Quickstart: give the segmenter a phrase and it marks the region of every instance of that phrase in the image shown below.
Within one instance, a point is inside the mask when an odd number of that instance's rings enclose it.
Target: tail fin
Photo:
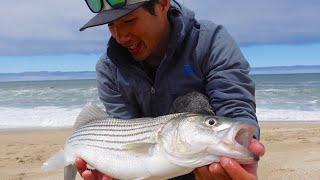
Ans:
[[[43,162],[42,170],[43,170],[47,171],[56,169],[65,167],[66,166],[72,163],[73,162],[67,162],[65,155],[65,152],[62,150],[60,150],[60,151],[51,157],[44,163]]]
[[[60,168],[64,168],[64,180],[75,180],[77,171],[74,165],[72,164],[73,162],[69,160],[67,160],[66,155],[64,150],[60,150],[60,151],[51,157],[44,163],[43,162],[42,170],[47,171],[56,169]]]

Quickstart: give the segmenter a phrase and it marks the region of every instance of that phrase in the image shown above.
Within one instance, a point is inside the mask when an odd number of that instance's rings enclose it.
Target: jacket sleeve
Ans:
[[[236,43],[222,26],[216,26],[211,40],[209,44],[209,50],[202,64],[202,69],[205,69],[206,87],[206,91],[210,99],[210,103],[214,110],[218,116],[224,116],[251,123],[258,127],[255,133],[255,138],[259,139],[260,135],[260,130],[258,124],[256,115],[255,94],[255,86],[249,75],[249,65]]]
[[[138,116],[138,111],[136,107],[138,106],[136,106],[131,103],[121,94],[117,85],[117,81],[116,80],[117,74],[116,69],[112,63],[111,65],[111,63],[106,55],[103,55],[98,62],[96,66],[97,83],[98,93],[99,97],[106,109],[107,114],[115,118],[128,119],[134,118]]]

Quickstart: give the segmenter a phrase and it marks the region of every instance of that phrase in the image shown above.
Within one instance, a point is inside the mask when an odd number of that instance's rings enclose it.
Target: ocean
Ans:
[[[98,97],[96,85],[96,81],[92,79],[84,80],[59,80],[37,81],[0,82],[0,130],[9,129],[35,129],[64,128],[71,127],[82,107],[88,102],[96,102],[98,106],[103,107]],[[308,74],[262,74],[252,75],[254,81],[256,85],[256,94],[257,114],[259,121],[277,121],[281,122],[298,121],[302,121],[306,122],[313,121],[320,121],[320,73],[312,73]]]

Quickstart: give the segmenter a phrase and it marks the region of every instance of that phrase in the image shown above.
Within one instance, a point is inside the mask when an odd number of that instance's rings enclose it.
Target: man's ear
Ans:
[[[167,13],[171,4],[171,0],[160,0],[158,5],[159,5],[160,10],[159,8],[159,10],[164,12]]]

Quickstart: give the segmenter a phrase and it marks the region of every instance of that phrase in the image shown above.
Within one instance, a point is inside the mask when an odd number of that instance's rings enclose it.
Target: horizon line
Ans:
[[[82,71],[58,71],[60,70],[54,71],[48,71],[44,70],[42,71],[31,71],[15,72],[1,72],[0,74],[13,74],[30,73],[42,73],[40,72],[45,73],[76,73],[95,72],[95,71],[86,70]],[[292,67],[290,68],[295,67],[313,67],[317,68],[320,67],[320,63],[319,65],[298,65],[282,66],[264,66],[254,67],[250,67],[250,70],[254,69],[265,68],[287,68]]]

